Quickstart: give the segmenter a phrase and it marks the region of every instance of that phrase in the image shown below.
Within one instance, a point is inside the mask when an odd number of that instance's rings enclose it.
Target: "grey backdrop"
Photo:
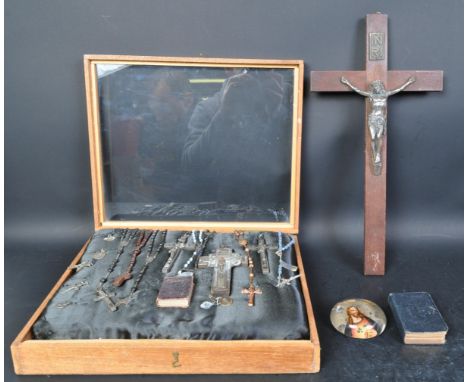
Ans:
[[[303,59],[306,65],[301,200],[301,242],[323,350],[323,370],[316,378],[362,376],[362,372],[345,370],[355,366],[349,358],[356,348],[377,359],[373,364],[376,375],[386,380],[398,376],[382,349],[394,349],[406,380],[437,368],[446,381],[460,378],[462,305],[463,179],[463,2],[430,0],[381,1],[317,0],[225,0],[125,1],[121,0],[73,1],[45,0],[36,1],[10,0],[5,3],[5,136],[6,306],[6,372],[11,380],[11,362],[7,346],[49,290],[93,229],[87,129],[82,56],[87,53],[147,55]],[[389,102],[388,151],[388,274],[383,278],[366,278],[361,275],[363,223],[363,140],[364,102],[359,96],[344,94],[317,95],[308,93],[309,70],[364,69],[365,15],[376,11],[389,14],[389,69],[444,69],[444,91],[440,93],[417,93],[394,96]],[[342,338],[329,327],[328,311],[338,299],[351,296],[372,298],[385,307],[387,292],[414,289],[431,291],[451,327],[452,340],[442,350],[417,352],[401,345],[395,327],[369,348]]]

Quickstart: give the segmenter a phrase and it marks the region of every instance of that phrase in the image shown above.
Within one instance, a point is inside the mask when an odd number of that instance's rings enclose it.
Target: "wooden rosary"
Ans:
[[[126,272],[119,276],[115,278],[112,284],[117,287],[119,287],[125,284],[125,282],[132,278],[132,271],[134,266],[136,262],[137,257],[140,255],[143,248],[146,244],[151,235],[152,234],[147,234],[142,230],[139,237],[127,268]]]

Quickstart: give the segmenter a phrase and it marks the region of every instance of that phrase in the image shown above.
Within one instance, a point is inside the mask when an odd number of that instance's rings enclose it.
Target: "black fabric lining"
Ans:
[[[268,251],[271,272],[265,275],[261,273],[259,256],[253,251],[255,267],[255,282],[262,290],[262,294],[255,297],[255,307],[248,307],[246,295],[241,293],[242,288],[248,287],[248,268],[244,266],[234,267],[232,274],[231,296],[234,304],[227,306],[214,306],[206,310],[199,307],[202,302],[208,300],[212,276],[212,269],[198,269],[194,270],[195,286],[193,297],[189,308],[157,308],[155,302],[163,277],[161,270],[170,253],[165,248],[149,266],[134,297],[127,305],[122,305],[116,312],[111,312],[104,301],[95,301],[97,285],[115,258],[122,231],[102,230],[94,235],[81,261],[90,261],[95,253],[103,248],[109,253],[93,266],[74,273],[54,296],[41,316],[32,328],[36,339],[141,339],[145,338],[166,339],[237,340],[244,339],[279,339],[284,340],[307,339],[309,335],[307,315],[299,279],[292,281],[290,285],[280,288],[275,287],[279,257],[272,250]],[[135,237],[125,249],[120,260],[105,286],[112,298],[123,298],[127,296],[140,269],[144,266],[146,254],[144,250],[138,258],[133,271],[134,277],[119,288],[112,286],[112,279],[123,273],[127,266],[136,241]],[[213,234],[208,244],[205,255],[222,246],[232,247],[236,252],[244,253],[233,234]],[[180,270],[192,253],[184,250],[174,264],[171,275]],[[284,253],[283,260],[293,264],[297,264],[293,246]],[[168,231],[165,242],[172,243],[184,233],[179,231]],[[266,243],[277,246],[277,233],[264,233]],[[245,237],[252,243],[256,241],[257,233],[246,233]],[[88,283],[78,290],[66,290],[81,282]],[[104,240],[107,235],[114,233],[117,238],[112,241]],[[284,268],[284,277],[290,277],[290,272]],[[283,234],[283,246],[289,239]],[[154,251],[160,239],[159,235],[154,246]],[[68,304],[61,309],[59,304]]]

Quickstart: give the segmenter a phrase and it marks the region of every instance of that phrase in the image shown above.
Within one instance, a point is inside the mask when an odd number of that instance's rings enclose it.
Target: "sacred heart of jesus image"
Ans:
[[[371,301],[363,299],[348,299],[337,303],[332,309],[330,315],[331,322],[334,328],[341,333],[349,337],[360,339],[368,339],[373,338],[381,334],[384,330],[387,322],[385,314],[381,308]]]

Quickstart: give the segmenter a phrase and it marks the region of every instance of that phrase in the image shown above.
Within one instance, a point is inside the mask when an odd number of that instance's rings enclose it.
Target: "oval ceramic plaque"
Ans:
[[[387,321],[385,314],[379,306],[371,301],[363,299],[349,299],[338,302],[331,310],[330,317],[331,322],[334,328],[341,333],[349,337],[360,339],[368,339],[373,338],[379,335],[384,331]]]

